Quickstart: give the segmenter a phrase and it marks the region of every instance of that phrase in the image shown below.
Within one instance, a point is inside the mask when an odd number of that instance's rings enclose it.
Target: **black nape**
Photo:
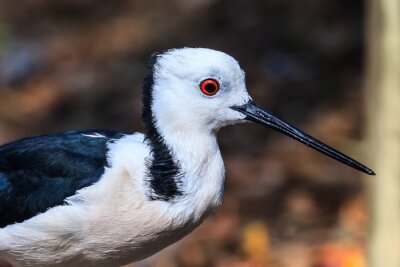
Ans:
[[[164,53],[162,51],[161,53],[153,54],[148,64],[148,72],[143,81],[143,94],[142,101],[143,105],[142,112],[142,121],[145,131],[145,138],[150,141],[151,147],[151,154],[149,160],[148,158],[149,182],[150,186],[154,193],[150,195],[150,200],[158,200],[169,201],[182,194],[178,186],[179,183],[181,172],[179,164],[175,161],[169,148],[155,126],[155,119],[152,112],[153,98],[154,74],[158,58]]]

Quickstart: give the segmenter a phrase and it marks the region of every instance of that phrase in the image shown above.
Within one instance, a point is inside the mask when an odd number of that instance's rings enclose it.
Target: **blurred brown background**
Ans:
[[[35,0],[20,2],[0,0],[0,144],[25,136],[85,128],[103,128],[140,131],[141,83],[147,60],[153,52],[176,47],[207,47],[223,51],[237,58],[246,72],[248,88],[255,101],[314,136],[356,158],[367,161],[359,143],[365,138],[366,121],[363,82],[366,48],[364,44],[366,4],[363,0],[338,0],[334,1],[314,0],[297,1],[281,0],[256,1],[224,0],[126,0],[120,1],[64,0],[53,1]],[[222,129],[219,139],[227,170],[226,189],[222,208],[193,233],[182,241],[148,260],[132,265],[139,266],[176,267],[224,266],[329,267],[366,267],[366,224],[368,220],[363,177],[359,173],[283,136],[264,128],[249,124]]]

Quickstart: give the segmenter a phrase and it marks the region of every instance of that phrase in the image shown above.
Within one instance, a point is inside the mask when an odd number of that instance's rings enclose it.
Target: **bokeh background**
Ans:
[[[365,143],[367,123],[365,79],[367,61],[366,28],[367,3],[361,0],[307,0],[301,1],[279,0],[170,0],[124,0],[118,1],[66,0],[48,1],[44,0],[16,1],[0,0],[0,144],[26,136],[88,128],[143,131],[140,121],[141,105],[141,84],[148,58],[153,52],[176,47],[207,47],[223,51],[235,57],[246,72],[248,89],[256,102],[319,139],[364,162],[369,162],[368,154],[361,144]],[[365,267],[366,263],[369,213],[365,187],[366,177],[355,171],[271,130],[248,124],[221,129],[219,140],[226,166],[226,187],[223,206],[187,238],[149,259],[131,266],[181,267],[224,266],[325,267]]]

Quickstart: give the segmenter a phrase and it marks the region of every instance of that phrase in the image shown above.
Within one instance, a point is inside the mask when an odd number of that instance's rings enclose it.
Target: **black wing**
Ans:
[[[0,146],[0,228],[10,224],[26,220],[52,207],[63,204],[66,198],[75,194],[77,190],[95,183],[101,176],[107,163],[107,143],[118,139],[129,133],[125,133],[100,130],[87,130],[27,138],[15,142]]]

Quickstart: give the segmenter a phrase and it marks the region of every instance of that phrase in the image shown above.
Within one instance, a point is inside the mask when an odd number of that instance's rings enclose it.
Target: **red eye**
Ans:
[[[212,79],[205,79],[207,80],[203,80],[200,84],[201,91],[206,95],[209,96],[215,95],[218,91],[220,87],[218,82],[216,80]]]

